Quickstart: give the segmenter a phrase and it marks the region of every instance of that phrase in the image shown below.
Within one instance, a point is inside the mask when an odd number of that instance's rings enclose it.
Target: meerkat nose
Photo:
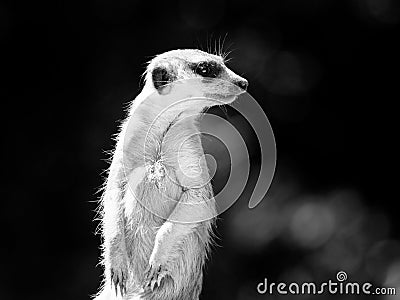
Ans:
[[[248,85],[248,81],[244,79],[240,79],[242,80],[238,80],[234,82],[237,86],[244,90],[247,90]]]

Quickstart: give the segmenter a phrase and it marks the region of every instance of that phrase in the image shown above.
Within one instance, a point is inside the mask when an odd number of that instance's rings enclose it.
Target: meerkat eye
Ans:
[[[205,77],[215,78],[221,73],[222,69],[220,65],[213,61],[205,61],[197,64],[194,70],[196,74]]]

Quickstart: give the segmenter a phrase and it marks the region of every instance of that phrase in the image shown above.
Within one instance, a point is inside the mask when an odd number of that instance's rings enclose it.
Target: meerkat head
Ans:
[[[197,101],[197,105],[204,107],[230,103],[236,99],[238,95],[246,91],[248,84],[247,80],[234,73],[226,66],[222,57],[193,49],[187,49],[183,50],[175,50],[167,52],[157,56],[150,62],[146,71],[146,88],[155,90],[158,95],[165,96],[165,101],[167,105],[167,98],[176,99],[178,94],[183,98],[206,98],[215,100],[217,101],[208,101],[206,99],[202,102]],[[196,105],[194,102],[189,105]]]

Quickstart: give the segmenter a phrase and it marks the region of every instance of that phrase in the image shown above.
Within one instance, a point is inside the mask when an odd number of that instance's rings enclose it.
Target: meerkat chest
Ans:
[[[148,118],[149,114],[145,115],[143,113],[144,118],[134,120],[130,128],[135,129],[125,138],[124,153],[125,158],[124,160],[129,173],[138,168],[142,169],[143,177],[143,182],[147,188],[152,190],[167,189],[173,186],[180,186],[183,177],[183,181],[199,180],[197,177],[201,176],[206,169],[204,164],[202,164],[203,150],[201,143],[200,134],[192,117],[179,119],[174,117],[167,119]]]

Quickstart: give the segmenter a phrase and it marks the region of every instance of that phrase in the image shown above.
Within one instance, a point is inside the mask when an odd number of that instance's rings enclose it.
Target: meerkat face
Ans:
[[[158,94],[167,98],[171,94],[178,95],[184,98],[207,98],[215,101],[209,101],[197,102],[199,105],[204,107],[230,103],[236,99],[238,95],[246,91],[248,84],[246,80],[233,72],[226,66],[222,57],[197,50],[186,49],[188,50],[175,50],[167,52],[156,57],[151,61],[147,69],[146,84],[156,90]]]

